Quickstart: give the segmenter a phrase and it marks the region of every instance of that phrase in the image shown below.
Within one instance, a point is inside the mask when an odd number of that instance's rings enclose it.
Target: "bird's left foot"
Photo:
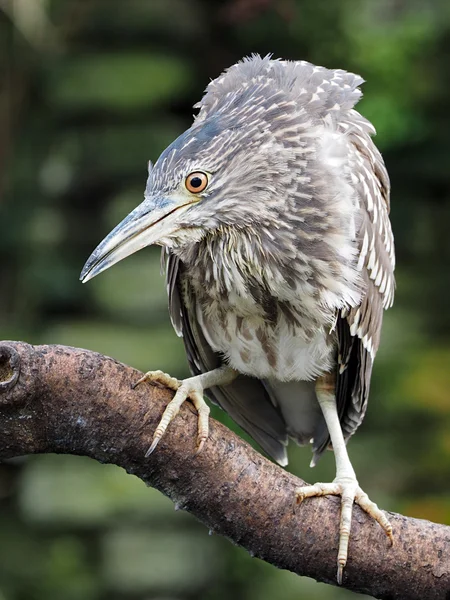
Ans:
[[[339,531],[339,546],[337,564],[338,564],[337,577],[338,585],[342,584],[343,571],[347,561],[352,517],[353,503],[355,502],[381,526],[390,540],[391,544],[393,543],[393,535],[392,526],[383,511],[379,509],[377,505],[369,499],[368,495],[360,488],[357,479],[347,478],[337,478],[331,483],[317,483],[313,485],[300,487],[296,491],[297,504],[309,497],[328,495],[341,495],[341,513]]]
[[[173,398],[168,404],[156,429],[154,434],[152,443],[145,456],[148,457],[155,449],[170,423],[178,413],[183,403],[189,399],[197,410],[198,417],[197,453],[199,453],[208,437],[209,433],[209,417],[210,409],[203,397],[203,388],[201,380],[201,376],[193,377],[181,381],[159,370],[157,371],[149,371],[134,384],[133,388],[144,382],[156,382],[160,383],[176,392]]]
[[[158,382],[176,392],[173,398],[167,406],[158,425],[154,434],[152,443],[146,454],[147,458],[153,452],[171,422],[177,415],[183,403],[189,399],[197,410],[198,416],[197,454],[201,451],[209,435],[209,417],[210,409],[203,397],[203,390],[215,386],[220,386],[229,384],[237,377],[238,373],[228,366],[223,366],[202,374],[182,380],[177,379],[159,370],[155,371],[149,371],[134,384],[133,388],[144,382]]]

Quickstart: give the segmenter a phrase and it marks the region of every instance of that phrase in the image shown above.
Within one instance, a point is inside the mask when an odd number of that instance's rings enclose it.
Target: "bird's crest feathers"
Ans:
[[[309,115],[319,118],[324,118],[327,113],[346,111],[351,110],[363,95],[359,87],[365,81],[361,76],[339,69],[330,69],[314,65],[306,61],[288,61],[276,59],[272,59],[270,54],[264,57],[255,54],[244,59],[226,70],[222,75],[210,82],[202,99],[195,107],[201,109],[197,119],[202,120],[215,110],[219,102],[223,101],[228,95],[241,95],[244,90],[262,83],[266,86],[281,90],[290,96],[306,109]]]

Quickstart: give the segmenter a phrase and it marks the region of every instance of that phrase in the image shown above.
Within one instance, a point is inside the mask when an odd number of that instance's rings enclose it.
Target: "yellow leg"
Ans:
[[[370,500],[365,492],[360,488],[348,455],[344,438],[340,424],[335,399],[333,378],[329,375],[318,379],[316,386],[316,392],[329,432],[336,460],[336,477],[332,483],[317,483],[311,486],[304,486],[296,490],[298,504],[307,497],[330,495],[340,495],[342,499],[339,532],[339,540],[337,580],[340,585],[342,583],[343,571],[347,562],[353,506],[354,501],[373,518],[379,523],[393,544],[393,537],[392,527],[385,514]]]

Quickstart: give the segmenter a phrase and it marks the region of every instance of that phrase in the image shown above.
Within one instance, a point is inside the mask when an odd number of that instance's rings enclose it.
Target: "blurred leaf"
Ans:
[[[137,592],[145,590],[153,590],[191,594],[203,586],[214,578],[220,565],[220,558],[216,551],[216,540],[208,536],[207,529],[201,536],[201,529],[196,535],[182,536],[175,532],[127,528],[119,528],[103,538],[104,552],[104,576],[109,587],[125,592]]]
[[[82,347],[105,354],[138,369],[146,371],[154,369],[160,369],[179,377],[187,374],[187,364],[182,341],[178,339],[171,326],[167,315],[166,326],[149,328],[145,327],[135,327],[109,322],[89,320],[63,321],[46,330],[43,336],[47,343],[58,343],[78,347]]]
[[[270,570],[265,577],[255,577],[246,600],[260,600],[261,598],[274,599],[282,597],[285,600],[298,600],[302,598],[307,598],[307,600],[343,600],[350,597],[347,590],[343,590],[336,587],[317,582],[312,579],[304,577],[299,577],[293,573],[285,571],[274,571]],[[369,596],[358,594],[352,594],[351,598],[357,600],[368,599]],[[260,569],[263,573],[268,566],[262,563]]]
[[[140,520],[144,517],[157,521],[162,519],[167,523],[174,519],[181,520],[175,512],[171,501],[156,490],[146,487],[144,483],[136,477],[132,477],[118,467],[111,465],[102,465],[88,458],[71,456],[49,456],[36,457],[27,462],[21,481],[19,497],[20,506],[26,520],[50,527],[77,526],[92,528],[114,523],[117,519]]]
[[[417,102],[423,94],[429,92],[429,88],[422,83],[427,80],[426,63],[420,61],[432,43],[434,30],[433,21],[425,11],[420,17],[417,13],[405,14],[401,20],[380,18],[375,20],[372,11],[352,11],[346,24],[348,34],[353,46],[352,51],[355,68],[368,82],[364,87],[365,96],[358,107],[365,116],[374,123],[378,133],[377,144],[381,147],[388,147],[403,141],[411,142],[422,138],[427,129],[421,113],[417,108]]]
[[[66,535],[52,539],[41,575],[42,587],[42,600],[55,595],[61,600],[77,600],[81,598],[88,600],[97,600],[100,584],[88,556],[87,549],[81,540],[75,536]]]
[[[376,359],[367,416],[348,448],[363,487],[381,507],[449,522],[447,481],[450,477],[450,415],[448,405],[450,349],[449,258],[448,234],[450,186],[448,158],[450,84],[448,50],[450,7],[448,0],[419,1],[369,0],[259,2],[195,0],[51,0],[41,2],[61,45],[32,48],[9,19],[0,19],[0,75],[4,75],[0,98],[5,116],[0,155],[1,198],[0,211],[0,325],[4,337],[38,343],[64,343],[98,350],[144,370],[159,367],[181,378],[188,374],[182,341],[173,334],[169,319],[164,281],[159,274],[159,251],[149,249],[126,260],[85,287],[78,282],[79,271],[90,250],[143,198],[147,159],[154,159],[192,120],[192,104],[199,99],[209,79],[252,51],[359,72],[366,80],[358,110],[374,122],[392,182],[392,213],[398,260],[396,306],[385,315],[381,347]],[[204,527],[174,511],[171,502],[118,469],[98,465],[86,459],[48,456],[15,462],[13,481],[2,489],[0,564],[0,600],[101,600],[202,597],[206,600],[293,598],[356,598],[351,592],[326,586],[274,569],[220,538],[207,538]],[[290,470],[311,482],[332,480],[335,470],[333,453],[326,453],[316,469],[309,470],[310,448],[290,444]],[[214,406],[212,413],[243,435],[226,414]],[[33,11],[27,11],[28,25],[33,28]]]
[[[48,99],[56,109],[75,110],[100,108],[121,111],[127,111],[131,109],[146,108],[168,101],[186,90],[189,85],[189,69],[185,61],[180,57],[158,56],[152,54],[120,53],[88,54],[64,61],[59,67],[49,71],[47,91]]]
[[[403,513],[416,518],[425,519],[438,523],[450,524],[450,498],[446,497],[430,497],[425,494],[423,497],[409,502],[402,503],[401,509]]]
[[[142,122],[124,125],[115,123],[110,125],[92,126],[71,134],[76,137],[80,147],[80,166],[85,170],[94,168],[116,175],[120,173],[122,177],[129,173],[139,177],[140,187],[138,199],[142,198],[147,176],[147,163],[150,158],[155,162],[159,154],[185,129],[184,124],[173,119],[167,119],[163,121]]]
[[[420,356],[414,356],[401,384],[402,388],[402,394],[412,406],[420,406],[427,410],[443,415],[450,415],[450,404],[449,400],[450,380],[450,348],[422,348]]]
[[[198,10],[193,9],[192,3],[184,0],[127,0],[125,4],[122,0],[107,0],[102,2],[97,1],[88,23],[86,23],[86,34],[98,35],[102,33],[109,34],[114,30],[116,38],[131,37],[141,34],[146,34],[150,32],[154,35],[171,35],[178,38],[185,39],[202,33],[202,21]]]
[[[153,248],[149,250],[145,250],[114,266],[114,269],[106,273],[93,282],[91,287],[102,310],[111,315],[129,315],[130,320],[135,321],[139,320],[142,324],[142,329],[147,328],[148,340],[152,337],[153,331],[148,325],[152,316],[157,316],[159,322],[169,323],[167,294],[165,280],[160,271],[160,251]],[[177,338],[174,334],[173,341]]]

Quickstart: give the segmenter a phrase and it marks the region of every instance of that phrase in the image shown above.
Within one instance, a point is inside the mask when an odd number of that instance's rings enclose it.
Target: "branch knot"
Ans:
[[[0,347],[0,394],[13,388],[17,382],[20,374],[21,361],[20,354],[11,346],[3,343]]]

